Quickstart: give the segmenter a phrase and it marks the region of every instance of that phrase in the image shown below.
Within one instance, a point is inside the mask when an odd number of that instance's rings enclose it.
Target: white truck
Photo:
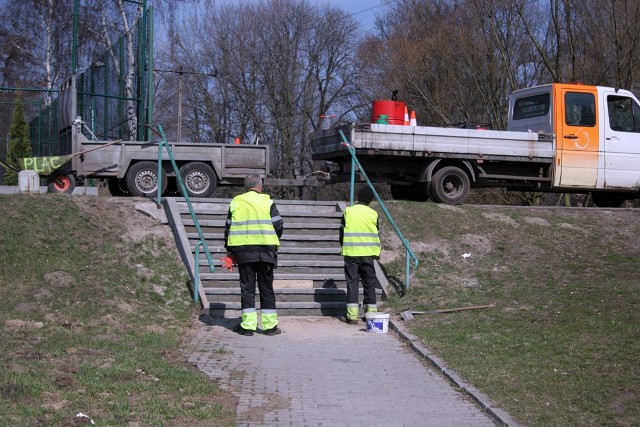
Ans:
[[[630,91],[605,87],[576,84],[547,84],[517,91],[511,94],[509,105],[508,130],[504,131],[379,124],[351,124],[315,132],[311,135],[312,159],[334,162],[337,167],[333,178],[337,181],[345,181],[350,178],[352,162],[338,130],[346,136],[364,170],[372,181],[389,183],[393,198],[409,198],[453,204],[462,203],[472,187],[503,187],[511,190],[545,192],[582,193],[590,192],[597,206],[619,206],[624,200],[640,198],[640,103]]]

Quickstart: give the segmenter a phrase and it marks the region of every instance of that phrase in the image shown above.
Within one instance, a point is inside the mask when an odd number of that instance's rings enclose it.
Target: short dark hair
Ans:
[[[361,202],[368,204],[372,202],[374,198],[374,193],[372,189],[371,188],[367,186],[368,187],[364,187],[358,191],[358,201]]]
[[[260,184],[262,184],[262,178],[257,174],[248,174],[244,179],[244,188],[253,188]]]

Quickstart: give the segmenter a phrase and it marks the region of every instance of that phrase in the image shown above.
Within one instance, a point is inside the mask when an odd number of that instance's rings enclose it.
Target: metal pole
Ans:
[[[153,6],[151,6],[147,15],[148,23],[148,41],[147,50],[148,54],[147,77],[148,86],[147,97],[147,111],[146,124],[151,124],[153,121],[153,109],[154,87],[153,83],[154,79],[153,68],[153,45],[154,47],[153,38],[154,31],[153,22]],[[151,129],[147,129],[146,136],[146,141],[151,141],[152,137]]]
[[[352,155],[351,169],[350,186],[350,205],[354,205],[354,197],[355,177],[356,161],[355,156]],[[354,139],[354,125],[352,125],[350,134],[351,140],[352,142]],[[341,135],[344,140],[344,135],[342,132]],[[348,151],[351,153],[351,150]]]
[[[181,143],[182,135],[181,137],[182,132],[181,127],[182,129],[182,99],[183,83],[182,79],[183,71],[182,73],[183,67],[181,66],[178,74],[179,78],[178,93],[178,112],[177,135],[177,141]]]
[[[72,72],[75,74],[77,70],[77,55],[78,33],[78,26],[79,4],[79,0],[75,0],[74,3],[73,19],[72,52]]]

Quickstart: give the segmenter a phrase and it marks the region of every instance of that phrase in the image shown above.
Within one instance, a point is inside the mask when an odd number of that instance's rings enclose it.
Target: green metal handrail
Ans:
[[[162,148],[165,147],[168,155],[178,183],[187,204],[192,219],[198,234],[199,239],[195,247],[194,272],[194,302],[199,303],[199,263],[200,247],[203,247],[207,259],[210,272],[214,273],[214,266],[210,251],[207,244],[189,197],[188,193],[181,176],[165,134],[160,124],[157,130],[147,125],[153,132],[159,135],[163,139],[159,142],[158,149],[158,179],[157,202],[158,208],[161,204],[162,182]]]
[[[356,165],[365,179],[368,185],[372,190],[383,211],[403,244],[407,252],[405,267],[405,288],[409,290],[410,280],[410,258],[414,260],[414,268],[418,268],[419,261],[411,249],[409,243],[404,237],[391,216],[368,177],[362,166],[357,158],[354,147],[349,143],[342,130],[338,130],[339,133],[342,139],[342,144],[346,147],[352,158],[350,190],[350,204],[353,205],[354,201],[355,173]]]

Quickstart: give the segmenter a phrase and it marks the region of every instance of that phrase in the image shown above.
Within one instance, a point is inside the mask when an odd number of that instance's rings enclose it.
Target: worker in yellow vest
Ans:
[[[277,335],[281,333],[278,323],[275,294],[273,288],[273,271],[277,264],[277,251],[280,244],[279,240],[283,231],[283,221],[275,204],[268,194],[262,194],[262,178],[256,174],[250,174],[244,178],[244,186],[248,191],[234,198],[229,206],[225,230],[225,246],[229,258],[238,265],[241,293],[241,322],[235,329],[240,335],[251,336],[257,331],[258,317],[255,305],[256,278],[260,295],[260,301],[262,332],[267,335]]]
[[[356,325],[358,324],[359,303],[359,284],[362,279],[364,291],[364,312],[377,312],[376,296],[375,289],[380,285],[375,273],[374,260],[379,258],[381,247],[378,224],[378,213],[368,206],[374,198],[373,190],[369,187],[364,187],[358,193],[358,203],[345,209],[340,230],[340,241],[342,248],[341,253],[344,257],[344,268],[347,285],[347,297],[346,316],[340,319],[346,323]]]

